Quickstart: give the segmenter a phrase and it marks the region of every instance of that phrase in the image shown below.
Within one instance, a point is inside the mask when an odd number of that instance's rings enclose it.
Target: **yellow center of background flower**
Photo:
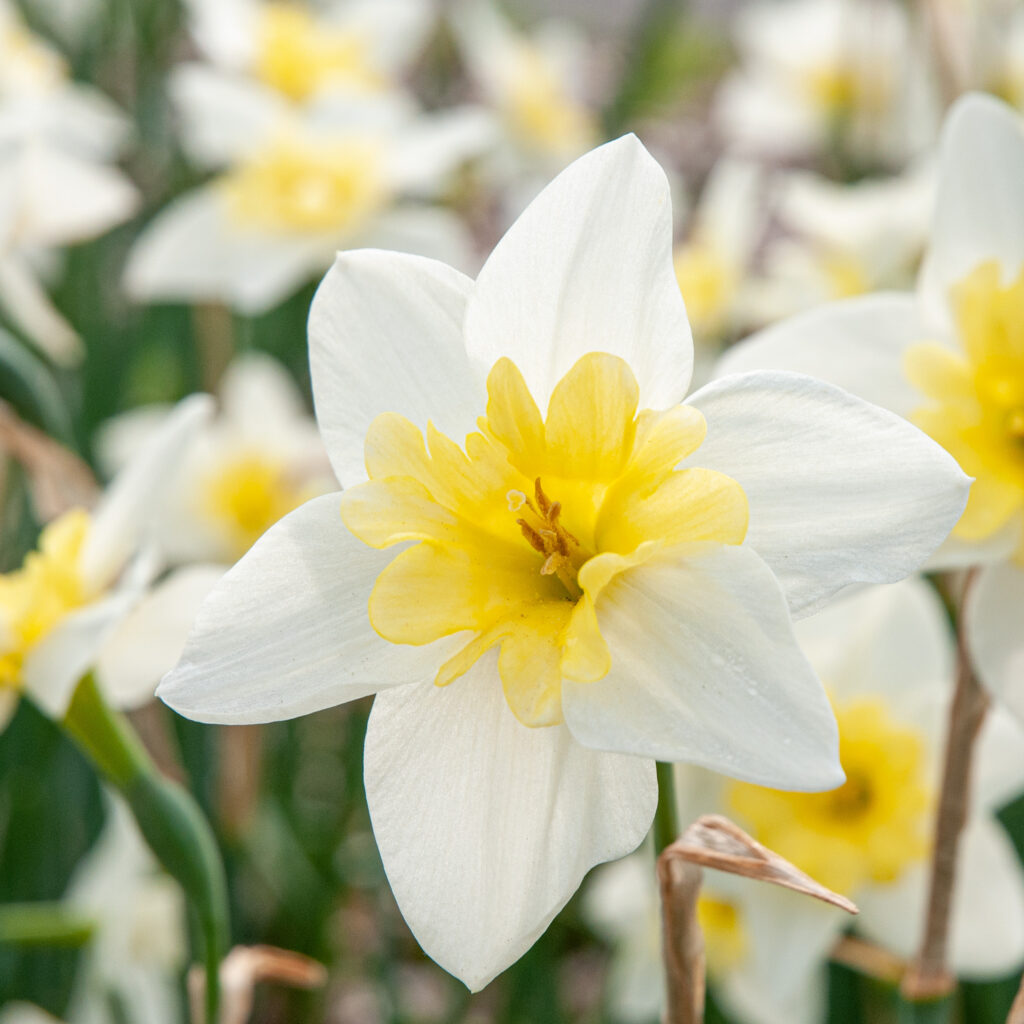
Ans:
[[[964,513],[952,534],[966,541],[980,541],[992,536],[1024,513],[1024,270],[1007,286],[1002,285],[999,265],[994,261],[982,263],[952,290],[952,301],[962,350],[958,351],[931,341],[910,347],[904,363],[908,378],[930,400],[911,415],[914,423],[940,443],[956,458],[965,472],[975,478]],[[1024,538],[1016,556],[1024,560]]]
[[[717,896],[704,889],[698,899],[697,912],[698,922],[703,933],[708,970],[713,974],[721,974],[738,966],[747,954],[748,940],[739,909],[729,900]]]
[[[883,68],[867,64],[861,65],[850,58],[825,63],[806,69],[802,77],[803,91],[828,118],[842,118],[859,111],[875,114],[882,113],[890,101],[892,89],[889,76]]]
[[[602,678],[610,668],[611,657],[598,626],[594,602],[615,576],[668,546],[696,542],[741,543],[747,530],[748,508],[743,488],[726,475],[702,468],[675,469],[702,441],[707,427],[699,411],[685,406],[638,413],[638,386],[627,364],[616,356],[595,352],[582,357],[554,389],[544,419],[516,366],[502,358],[489,373],[487,411],[462,448],[428,424],[426,439],[410,421],[390,412],[377,417],[367,435],[365,451],[369,482],[344,492],[341,515],[351,531],[368,545],[382,548],[405,541],[419,542],[400,553],[380,575],[369,601],[370,620],[380,636],[395,643],[424,644],[461,632],[472,638],[441,668],[435,681],[442,686],[464,674],[488,648],[499,646],[498,667],[509,706],[524,725],[541,726],[561,722],[561,679],[585,682]]]
[[[504,105],[504,113],[512,133],[530,148],[571,156],[586,149],[597,140],[597,127],[591,114],[567,93],[540,53],[527,46],[522,46],[516,55],[507,84]]]
[[[256,63],[256,74],[267,84],[297,101],[307,100],[324,88],[342,88],[364,92],[382,88],[385,82],[373,66],[366,42],[356,34],[336,28],[315,18],[312,12],[296,3],[268,3],[263,9],[259,52]]]
[[[245,451],[210,471],[200,490],[203,514],[212,521],[236,557],[243,555],[267,529],[310,497],[310,492],[298,482],[283,460],[270,457],[258,451]]]
[[[344,142],[318,143],[281,140],[232,170],[220,180],[231,216],[241,225],[281,232],[355,232],[387,203],[388,193],[383,181],[381,147],[374,140],[351,139]]]
[[[695,334],[701,338],[720,334],[726,326],[729,311],[740,277],[738,269],[727,260],[716,246],[708,240],[695,238],[689,242],[677,248],[674,255],[674,267],[677,280],[686,305],[687,313]]]
[[[730,813],[761,842],[828,887],[842,893],[855,893],[862,884],[894,882],[909,866],[921,862],[929,853],[933,791],[929,781],[925,741],[916,730],[894,720],[881,699],[863,698],[835,708],[840,735],[840,761],[848,779],[843,786],[825,793],[797,793],[773,790],[746,783],[731,783],[725,797]]]
[[[90,517],[84,509],[73,509],[43,528],[37,550],[27,555],[21,568],[0,576],[0,687],[20,687],[24,660],[33,647],[53,630],[66,615],[83,605],[90,597],[79,574],[79,557],[89,529]]]

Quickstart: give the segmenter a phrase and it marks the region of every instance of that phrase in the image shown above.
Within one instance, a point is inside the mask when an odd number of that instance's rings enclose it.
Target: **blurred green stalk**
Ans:
[[[92,918],[61,903],[39,902],[7,904],[0,906],[0,945],[33,946],[53,946],[69,948],[79,948],[90,940],[95,930],[95,924]]]
[[[222,862],[211,828],[190,794],[177,784],[161,776],[125,717],[106,704],[91,671],[80,680],[62,725],[110,783],[123,794],[149,847],[169,874],[182,886],[198,917],[203,938],[206,973],[206,1024],[217,1023],[219,1002],[219,965],[227,951],[230,934],[226,881]]]

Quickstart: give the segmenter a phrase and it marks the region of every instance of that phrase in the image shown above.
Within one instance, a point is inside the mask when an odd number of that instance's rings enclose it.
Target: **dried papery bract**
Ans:
[[[697,907],[704,866],[781,886],[820,900],[853,914],[859,911],[851,901],[819,884],[786,860],[760,844],[728,819],[717,815],[706,815],[699,818],[659,856],[657,866],[662,911],[663,947],[667,994],[665,1024],[699,1024],[703,1021],[705,982],[703,939],[697,917]]]
[[[0,401],[0,453],[9,455],[24,468],[30,485],[34,505],[39,516],[45,522],[53,519],[76,506],[91,507],[95,502],[99,490],[94,476],[85,462],[41,431],[22,420],[7,403]]]
[[[220,968],[222,1003],[217,1024],[246,1024],[252,1010],[255,986],[261,982],[270,982],[300,989],[312,989],[322,987],[327,981],[327,969],[318,962],[302,954],[265,945],[235,947],[223,961]],[[195,967],[189,973],[188,984],[192,1019],[195,1024],[204,1024],[203,1001],[205,989],[205,974],[201,968]]]

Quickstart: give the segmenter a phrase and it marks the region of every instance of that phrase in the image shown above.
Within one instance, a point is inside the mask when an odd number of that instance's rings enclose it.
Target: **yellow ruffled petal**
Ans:
[[[621,473],[632,451],[636,427],[634,419],[639,401],[639,389],[628,364],[621,358],[603,353],[589,353],[581,358],[557,384],[550,399],[545,426],[547,448],[546,467],[548,472],[560,477],[610,481]]]
[[[347,528],[357,537],[371,547],[384,548],[403,541],[451,539],[459,520],[453,513],[436,502],[421,482],[412,477],[402,476],[370,481],[346,490],[340,495],[340,515]]]
[[[911,384],[928,397],[943,403],[969,403],[973,401],[973,375],[970,364],[963,356],[938,343],[926,342],[909,347],[904,356],[904,370]]]

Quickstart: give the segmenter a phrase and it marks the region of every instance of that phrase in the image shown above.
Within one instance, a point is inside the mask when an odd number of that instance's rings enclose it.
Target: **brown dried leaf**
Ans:
[[[92,507],[99,491],[92,472],[83,460],[41,431],[22,420],[7,403],[0,401],[0,451],[5,452],[23,466],[27,474],[35,507],[41,520],[47,522],[75,506]]]
[[[683,834],[663,851],[660,858],[669,859],[679,858],[690,863],[782,886],[825,902],[853,914],[859,913],[858,908],[847,898],[828,889],[801,871],[788,861],[759,843],[728,819],[718,815],[706,815],[699,818],[685,830]]]
[[[298,953],[269,946],[235,946],[220,966],[221,1004],[218,1024],[246,1024],[252,1011],[255,986],[261,982],[270,982],[309,990],[324,985],[327,979],[327,969],[317,961]],[[203,1002],[205,993],[205,973],[200,967],[193,967],[189,974],[189,993],[193,1020],[198,1024],[204,1024]]]

